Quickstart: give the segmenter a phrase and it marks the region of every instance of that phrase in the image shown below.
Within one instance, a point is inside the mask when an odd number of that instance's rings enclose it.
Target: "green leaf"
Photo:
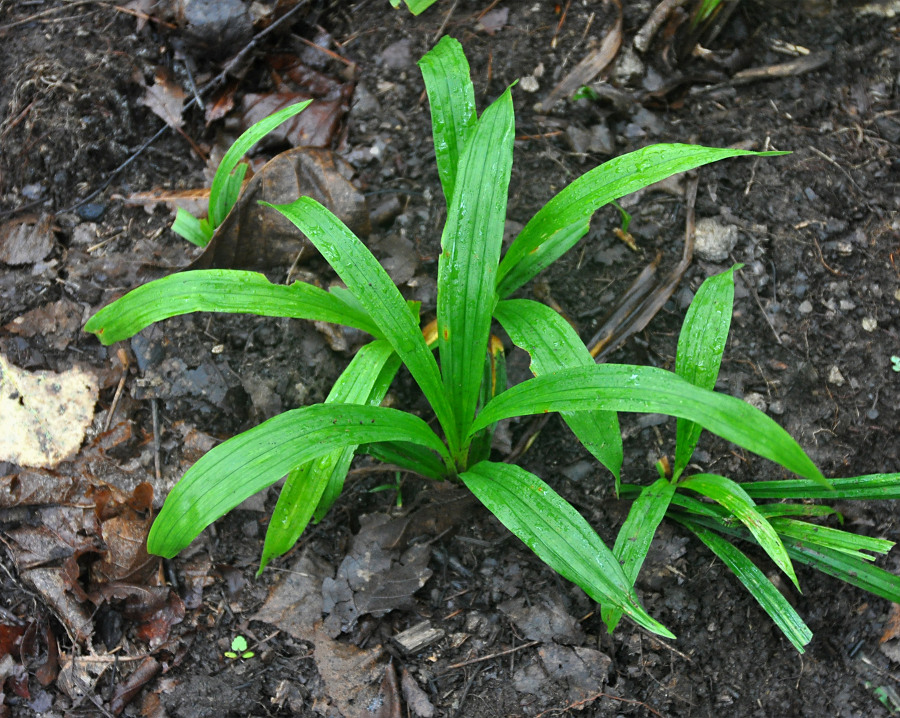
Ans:
[[[514,127],[511,94],[509,89],[483,113],[461,155],[457,171],[456,186],[442,237],[442,250],[438,266],[437,297],[438,342],[445,393],[450,398],[457,423],[457,435],[464,437],[476,413],[490,331],[492,313],[496,303],[495,284],[505,223],[508,187],[511,168]]]
[[[204,528],[248,497],[272,484],[297,466],[347,446],[380,441],[408,441],[431,448],[449,461],[445,446],[423,420],[415,416],[388,408],[342,404],[317,404],[285,412],[215,447],[190,468],[171,491],[148,536],[148,551],[169,558],[187,546]]]
[[[550,374],[561,369],[582,366],[594,366],[595,363],[588,350],[570,324],[551,308],[531,300],[518,299],[500,301],[494,312],[496,318],[515,344],[531,355],[531,371],[536,376]],[[618,494],[621,467],[623,458],[622,439],[616,412],[596,410],[588,412],[562,412],[561,416],[582,444],[614,475]]]
[[[790,435],[770,418],[747,403],[733,397],[695,387],[674,374],[657,368],[629,365],[605,364],[564,370],[531,379],[511,388],[496,398],[479,414],[470,432],[474,432],[486,425],[504,418],[555,411],[591,411],[597,409],[646,413],[662,413],[695,421],[711,432],[775,462],[800,475],[827,483],[821,473]]]
[[[393,464],[405,470],[433,480],[441,480],[446,477],[448,472],[446,465],[442,464],[434,454],[419,446],[402,442],[382,442],[377,444],[368,444],[360,447],[360,453],[368,454],[384,464]]]
[[[549,486],[536,476],[518,466],[484,461],[458,476],[480,501],[511,531],[517,536],[542,560],[564,577],[580,586],[591,598],[605,606],[617,607],[643,627],[662,636],[674,638],[673,634],[649,615],[641,605],[617,560],[584,518]]]
[[[887,474],[875,474],[846,478],[830,479],[830,486],[823,486],[820,482],[806,479],[798,479],[741,483],[742,488],[753,498],[792,499],[811,499],[822,498],[832,500],[852,499],[865,500],[900,499],[900,472]]]
[[[229,186],[229,178],[238,163],[253,145],[281,124],[305,109],[310,104],[311,99],[284,108],[248,128],[228,150],[219,164],[211,186],[209,205],[209,220],[213,228],[219,227],[234,204],[232,196],[236,199],[233,190],[233,185]]]
[[[812,638],[812,632],[782,594],[763,573],[746,555],[723,538],[691,521],[684,518],[676,519],[690,530],[720,558],[745,586],[792,644],[801,654],[806,646]]]
[[[438,171],[448,208],[452,202],[459,160],[463,149],[476,121],[476,110],[474,90],[470,77],[470,69],[461,45],[456,39],[445,36],[418,63],[426,86],[431,110],[432,131]]]
[[[282,555],[292,548],[303,532],[320,503],[326,488],[332,485],[335,496],[339,494],[357,446],[351,444],[291,470],[280,493],[267,530],[258,576],[272,558]],[[389,343],[384,340],[378,340],[361,348],[336,382],[325,403],[369,404],[379,405],[384,394],[372,398],[372,390],[386,369],[392,377],[399,367],[399,360]]]
[[[260,273],[234,270],[197,270],[177,273],[142,285],[97,312],[85,326],[85,331],[95,333],[104,346],[128,338],[155,322],[172,317],[198,311],[225,313],[242,313],[266,316],[289,317],[330,322],[354,327],[378,336],[379,330],[367,315],[349,306],[328,292],[306,283],[298,282],[289,286],[272,284]]]
[[[894,542],[883,539],[855,534],[841,530],[804,521],[800,521],[784,518],[772,518],[770,523],[780,536],[793,538],[807,544],[831,549],[845,553],[863,560],[872,561],[875,557],[862,552],[869,551],[881,554],[886,553],[894,546]]]
[[[831,515],[838,513],[832,507],[814,504],[796,504],[778,503],[776,504],[757,504],[757,509],[764,517],[769,518],[787,516],[803,516],[818,517]],[[742,487],[746,486],[741,484]]]
[[[587,234],[590,224],[589,219],[578,221],[568,227],[560,229],[553,237],[552,241],[544,242],[537,247],[525,258],[510,268],[505,275],[500,275],[497,290],[498,296],[504,299],[557,260]]]
[[[502,342],[496,337],[492,335],[489,345],[489,350],[485,358],[483,376],[478,404],[479,411],[493,398],[508,388],[508,380],[506,368],[505,352]],[[489,459],[492,447],[496,424],[491,424],[473,437],[469,452],[468,463],[473,464]]]
[[[405,0],[407,7],[413,15],[418,15],[432,5],[437,0]]]
[[[176,217],[171,230],[183,238],[199,247],[205,247],[211,238],[213,233],[208,221],[200,220],[179,206],[176,211]]]
[[[710,474],[699,474],[683,480],[679,483],[679,488],[687,488],[711,499],[724,507],[744,524],[759,544],[790,579],[799,590],[799,583],[783,543],[769,521],[756,510],[754,502],[736,482],[726,477]]]
[[[900,578],[876,566],[840,551],[818,546],[812,546],[787,536],[783,541],[792,559],[811,566],[824,573],[895,603],[900,603]]]
[[[696,386],[710,390],[714,389],[729,331],[732,315],[734,292],[734,272],[743,265],[736,265],[729,270],[704,281],[690,305],[678,341],[675,373]],[[684,419],[678,419],[676,430],[676,447],[673,476],[676,481],[688,465],[702,431],[702,426]]]
[[[302,197],[289,205],[268,205],[280,212],[301,230],[315,246],[361,303],[380,330],[380,334],[390,342],[430,403],[443,429],[452,454],[457,455],[461,442],[454,410],[445,394],[436,360],[424,340],[416,318],[384,269],[366,247],[338,218],[312,198]]]
[[[546,244],[573,244],[572,237],[579,227],[586,229],[591,216],[599,207],[669,176],[726,158],[740,156],[768,156],[787,153],[781,152],[758,153],[742,150],[709,148],[695,145],[673,144],[658,144],[613,159],[579,177],[560,192],[538,211],[516,238],[502,261],[498,277],[501,296],[506,296],[537,273],[539,269],[535,259],[535,250]],[[507,282],[506,278],[516,267],[518,272],[516,282]]]
[[[618,534],[613,550],[613,554],[622,567],[626,580],[633,586],[637,578],[657,529],[668,509],[676,487],[666,479],[660,478],[653,484],[645,488],[633,504],[623,525]],[[614,630],[622,616],[621,608],[608,608],[601,612],[602,617],[610,632]]]

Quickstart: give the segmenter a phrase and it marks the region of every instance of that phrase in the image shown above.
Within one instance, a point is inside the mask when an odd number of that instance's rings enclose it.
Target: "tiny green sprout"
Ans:
[[[900,356],[896,355],[892,355],[890,358],[892,366],[893,372],[900,372]]]
[[[224,653],[225,657],[234,660],[239,659],[249,659],[255,656],[255,652],[247,650],[248,645],[246,640],[242,635],[238,635],[231,641],[231,650]]]
[[[396,491],[396,500],[395,504],[397,508],[402,508],[403,504],[402,487],[401,472],[396,472],[394,482],[385,484],[382,484],[369,489],[369,493],[375,493],[383,491]]]
[[[574,92],[571,98],[573,102],[584,99],[594,101],[599,99],[599,93],[592,88],[586,85],[583,85]]]

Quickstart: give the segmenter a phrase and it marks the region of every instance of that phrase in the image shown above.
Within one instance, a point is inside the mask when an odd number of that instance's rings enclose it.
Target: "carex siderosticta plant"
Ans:
[[[713,391],[732,315],[734,268],[704,282],[692,303],[680,336],[674,373],[653,367],[595,363],[582,340],[560,314],[538,301],[509,297],[586,235],[592,214],[600,207],[673,174],[722,159],[756,154],[748,151],[673,144],[651,146],[611,160],[576,179],[535,214],[503,254],[501,250],[513,153],[514,121],[510,88],[477,117],[468,64],[458,41],[445,37],[419,62],[430,102],[436,159],[447,207],[438,266],[436,331],[422,332],[417,304],[407,301],[363,243],[334,215],[308,196],[270,209],[286,216],[317,248],[344,283],[327,291],[303,282],[277,286],[258,273],[228,270],[186,271],[141,286],[98,312],[85,326],[106,345],[127,338],[156,321],[194,311],[232,312],[333,322],[362,330],[374,337],[353,358],[323,403],[289,410],[217,446],[196,463],[172,490],[148,535],[149,552],[174,557],[206,527],[248,497],[287,476],[267,530],[260,568],[292,547],[310,521],[320,519],[339,496],[354,454],[367,454],[424,477],[461,483],[546,563],[601,604],[602,616],[611,631],[623,615],[660,636],[673,635],[641,606],[633,585],[662,518],[674,519],[696,535],[730,567],[800,651],[812,635],[786,599],[735,543],[757,543],[796,585],[792,558],[892,600],[900,601],[900,581],[872,564],[869,552],[886,552],[891,542],[858,536],[804,520],[833,512],[806,499],[900,497],[900,475],[884,475],[827,481],[798,444],[768,416],[741,400]],[[586,520],[541,478],[513,464],[490,460],[493,429],[501,419],[556,411],[592,455],[613,474],[619,494],[635,501],[610,551]],[[649,486],[619,485],[623,452],[617,412],[651,412],[677,416],[677,447],[673,463],[660,463],[660,477]],[[778,464],[802,478],[742,484],[718,475],[686,472],[702,428]],[[238,196],[240,183],[229,179],[241,154],[296,106],[247,131],[223,165],[211,211],[219,223]],[[439,432],[417,415],[380,406],[402,363],[433,408]],[[502,344],[490,334],[494,321],[531,357],[532,379],[507,388]],[[755,499],[784,499],[777,503],[757,504]]]

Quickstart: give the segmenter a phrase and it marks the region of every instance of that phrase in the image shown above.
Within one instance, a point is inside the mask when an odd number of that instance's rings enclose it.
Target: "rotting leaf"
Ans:
[[[259,205],[260,200],[274,204],[292,201],[300,196],[312,197],[332,211],[357,235],[368,236],[370,228],[366,199],[349,180],[353,170],[346,162],[328,150],[308,148],[297,148],[277,155],[260,170],[247,185],[234,208],[217,230],[202,254],[185,269],[254,269],[261,270],[290,265],[299,257],[301,261],[313,255],[315,251],[306,238],[298,234],[293,224],[279,213]]]
[[[407,704],[414,714],[420,718],[433,718],[435,712],[435,708],[428,698],[427,694],[422,689],[408,671],[405,666],[402,671],[401,680],[401,685],[403,697]]]
[[[327,100],[317,100],[302,113],[292,118],[271,132],[267,137],[269,143],[287,143],[295,147],[311,147],[324,148],[330,146],[340,126],[348,103],[342,98]],[[282,91],[277,93],[256,94],[248,92],[243,101],[243,121],[246,126],[250,126],[284,108],[311,98],[309,94],[302,92]]]
[[[183,110],[186,93],[174,80],[166,69],[162,67],[158,67],[155,72],[154,85],[147,86],[146,91],[140,102],[147,107],[173,129],[181,128],[184,122],[183,117]]]
[[[385,667],[384,676],[382,680],[379,692],[380,705],[374,714],[374,718],[403,718],[399,689],[396,672],[393,662],[389,662]]]
[[[86,429],[91,425],[98,394],[97,378],[88,371],[75,367],[59,374],[48,371],[27,372],[10,364],[0,354],[0,461],[8,461],[22,466],[52,468],[75,455],[82,443]]]
[[[33,264],[47,258],[56,243],[52,230],[53,223],[51,215],[43,215],[39,217],[32,215],[27,215],[0,225],[0,263],[15,265]]]
[[[2,329],[10,333],[30,338],[37,336],[43,338],[51,348],[60,351],[66,348],[76,334],[81,325],[83,311],[80,305],[66,298],[62,298],[58,301],[46,304],[25,313],[8,322]]]

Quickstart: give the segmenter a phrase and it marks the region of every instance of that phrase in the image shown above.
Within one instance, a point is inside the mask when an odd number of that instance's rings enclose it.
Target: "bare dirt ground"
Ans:
[[[135,203],[137,194],[208,187],[204,157],[228,145],[256,103],[276,92],[309,92],[331,108],[314,126],[264,149],[266,157],[310,137],[350,163],[373,218],[369,244],[426,314],[432,310],[442,210],[423,83],[415,63],[443,33],[459,38],[468,54],[480,109],[516,80],[517,139],[508,216],[514,229],[568,182],[607,158],[657,141],[792,150],[791,156],[719,163],[699,170],[695,216],[735,240],[720,257],[698,251],[681,284],[650,325],[606,360],[671,367],[685,307],[704,278],[741,261],[733,325],[718,388],[762,407],[794,435],[828,477],[900,471],[900,257],[900,24],[895,3],[744,1],[703,56],[677,57],[679,36],[671,19],[641,53],[634,50],[654,2],[541,2],[441,0],[417,19],[383,1],[252,3],[214,32],[175,11],[181,3],[58,2],[0,2],[0,358],[18,370],[89,371],[97,390],[82,450],[50,471],[0,461],[0,716],[498,716],[885,716],[899,712],[897,651],[890,646],[889,603],[798,566],[803,595],[783,587],[816,636],[799,656],[725,567],[677,527],[663,527],[637,585],[647,608],[679,637],[665,643],[624,622],[610,637],[587,596],[546,568],[487,513],[465,497],[401,475],[402,510],[395,490],[371,491],[395,480],[360,463],[333,511],[259,579],[254,578],[274,490],[221,519],[181,556],[163,563],[128,553],[127,538],[144,536],[152,513],[184,470],[214,443],[287,408],[322,400],[357,341],[298,321],[197,315],[173,319],[109,350],[80,329],[91,314],[126,290],[187,265],[199,252],[168,230],[173,214],[163,203]],[[687,205],[683,182],[624,201],[639,248],[634,252],[613,236],[621,218],[613,207],[599,211],[588,237],[522,293],[557,302],[588,341],[617,297],[658,253],[664,270],[680,258]],[[554,419],[543,428],[520,461],[554,485],[611,544],[628,508],[613,497],[612,480]],[[625,416],[627,482],[649,481],[655,460],[673,450],[674,422]],[[698,457],[705,469],[743,480],[783,478],[773,465],[706,435]],[[552,89],[617,32],[623,43],[584,99],[552,102]],[[895,541],[900,534],[894,504],[841,504],[845,527]],[[352,585],[363,569],[396,583],[394,595],[354,596]],[[313,257],[293,272],[326,284],[334,276]],[[272,280],[285,281],[291,254],[263,268]],[[226,79],[203,97],[208,111],[188,103],[224,69]],[[528,361],[511,353],[511,376],[524,378]],[[251,44],[250,39],[292,8],[293,16]],[[297,86],[295,62],[321,73]],[[253,656],[225,656],[240,635]],[[531,424],[509,425],[508,442],[515,445]],[[391,400],[408,406],[409,388],[402,380]],[[895,551],[878,565],[900,571]]]

